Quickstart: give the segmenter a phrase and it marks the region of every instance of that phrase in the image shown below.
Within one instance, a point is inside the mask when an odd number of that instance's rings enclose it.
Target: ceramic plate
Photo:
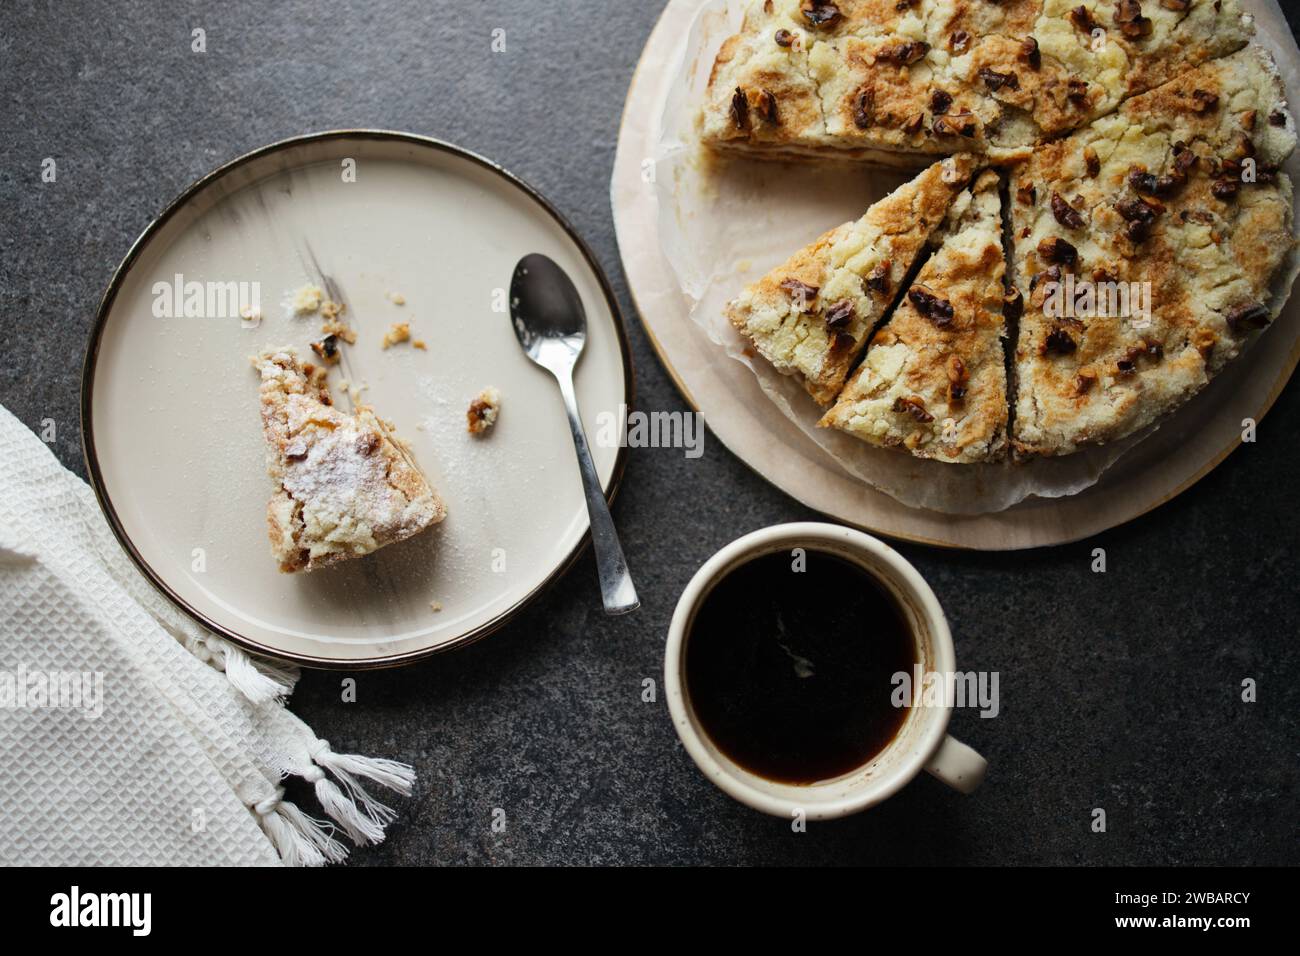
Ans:
[[[537,193],[496,165],[450,145],[402,133],[340,130],[281,142],[237,159],[192,186],[144,232],[114,277],[101,305],[87,354],[82,397],[83,433],[91,482],[119,539],[148,577],[200,623],[252,649],[298,662],[326,666],[376,666],[403,662],[470,641],[495,629],[563,571],[586,541],[588,521],[572,445],[555,381],[523,357],[510,326],[505,298],[514,265],[523,254],[541,251],[558,262],[574,280],[586,308],[589,336],[575,381],[597,469],[609,494],[622,470],[621,441],[632,385],[627,345],[614,298],[593,257],[567,224]],[[309,343],[321,337],[319,316],[294,317],[287,305],[293,291],[312,282],[342,301],[359,338],[329,375],[339,407],[351,408],[342,379],[361,387],[360,400],[391,421],[449,507],[443,525],[361,559],[305,575],[279,574],[267,542],[265,509],[272,485],[265,472],[256,375],[247,358],[266,347],[291,344],[310,358]],[[472,397],[489,385],[503,395],[498,425],[482,439],[467,435],[464,415]],[[403,321],[428,349],[380,345],[386,329]],[[238,314],[254,295],[263,318],[255,325]]]

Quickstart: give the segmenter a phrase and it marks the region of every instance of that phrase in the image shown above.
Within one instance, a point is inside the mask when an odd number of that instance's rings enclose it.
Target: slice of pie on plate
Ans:
[[[953,200],[964,189],[974,168],[970,154],[959,154],[936,163],[871,207],[860,219],[832,229],[745,290],[727,306],[726,315],[734,327],[749,340],[753,348],[781,373],[797,377],[811,396],[823,406],[832,403],[874,327],[897,296],[905,276],[944,219]]]
[[[872,337],[864,360],[819,426],[837,428],[873,445],[906,449],[917,457],[964,463],[995,461],[1006,455],[1007,402],[1003,312],[1005,297],[1000,184],[998,174],[987,170],[954,202],[939,248],[923,267],[888,322]]]
[[[1020,454],[1058,455],[1127,436],[1156,420],[1198,391],[1269,324],[1287,291],[1270,288],[1293,251],[1292,183],[1277,167],[1295,148],[1295,130],[1274,64],[1266,52],[1251,46],[1125,102],[1120,110],[1061,140],[1044,144],[1011,176],[1010,203],[1014,246],[1013,281],[1026,296],[1015,359],[1017,395],[1012,437]]]
[[[301,363],[294,349],[286,347],[270,350],[250,359],[261,376],[260,401],[267,455],[267,470],[278,486],[268,505],[267,518],[272,551],[282,572],[310,571],[343,560],[367,555],[379,548],[410,537],[441,521],[447,512],[442,501],[404,449],[392,438],[391,429],[363,405],[351,416],[333,408],[323,368]]]

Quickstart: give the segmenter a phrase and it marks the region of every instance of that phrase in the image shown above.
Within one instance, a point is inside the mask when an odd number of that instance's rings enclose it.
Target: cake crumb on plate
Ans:
[[[321,307],[323,292],[319,286],[309,283],[300,287],[294,292],[290,301],[290,307],[294,315],[299,316],[317,312]]]
[[[501,397],[498,388],[489,386],[483,390],[472,400],[467,411],[467,429],[470,434],[481,435],[487,432],[496,422],[500,408]]]
[[[382,348],[386,349],[393,345],[410,340],[410,328],[409,323],[393,323],[385,334],[382,341]]]

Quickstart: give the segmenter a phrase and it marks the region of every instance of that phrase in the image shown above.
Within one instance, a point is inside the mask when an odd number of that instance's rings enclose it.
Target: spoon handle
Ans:
[[[593,463],[580,417],[571,373],[556,373],[567,414],[583,483],[604,607],[607,614],[614,615],[627,613],[639,607],[639,602],[597,472]]]

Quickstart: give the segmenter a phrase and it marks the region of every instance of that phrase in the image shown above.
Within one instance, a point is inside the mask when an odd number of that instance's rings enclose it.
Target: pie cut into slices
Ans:
[[[728,305],[726,313],[733,326],[749,340],[755,350],[781,373],[797,377],[811,396],[822,405],[829,405],[838,394],[869,336],[899,292],[900,285],[933,235],[942,225],[950,205],[968,182],[974,166],[970,154],[959,154],[937,162],[872,206],[860,219],[832,229],[744,291]]]
[[[409,456],[368,406],[360,406],[352,416],[333,408],[323,369],[300,362],[294,349],[286,347],[271,350],[251,359],[261,376],[260,403],[267,453],[267,469],[277,488],[268,505],[267,518],[272,551],[282,572],[311,571],[332,563],[369,554],[379,548],[410,537],[441,521],[447,512],[442,501]]]
[[[1253,27],[1236,0],[1122,0],[1115,2],[1059,0],[751,0],[739,31],[724,42],[713,65],[700,122],[702,142],[717,150],[772,157],[811,156],[863,159],[887,165],[908,165],[916,154],[969,150],[1007,157],[1024,155],[1039,140],[1065,132],[1112,111],[1126,98],[1153,88],[1203,62],[1231,53],[1248,43]]]
[[[1006,293],[999,175],[987,170],[953,204],[939,249],[925,264],[890,319],[871,340],[864,360],[819,426],[837,428],[874,445],[906,449],[918,457],[962,463],[996,461],[1006,455],[1007,400],[1003,311]]]
[[[1013,280],[1026,297],[1015,357],[1018,390],[1013,427],[1014,443],[1021,454],[1057,455],[1124,437],[1148,425],[1198,391],[1271,321],[1285,296],[1272,295],[1271,285],[1293,247],[1292,183],[1277,167],[1295,148],[1295,127],[1284,105],[1282,84],[1267,52],[1253,47],[1205,64],[1156,89],[1128,100],[1118,111],[1061,140],[1045,143],[1012,174],[1009,200],[1014,242]]]

